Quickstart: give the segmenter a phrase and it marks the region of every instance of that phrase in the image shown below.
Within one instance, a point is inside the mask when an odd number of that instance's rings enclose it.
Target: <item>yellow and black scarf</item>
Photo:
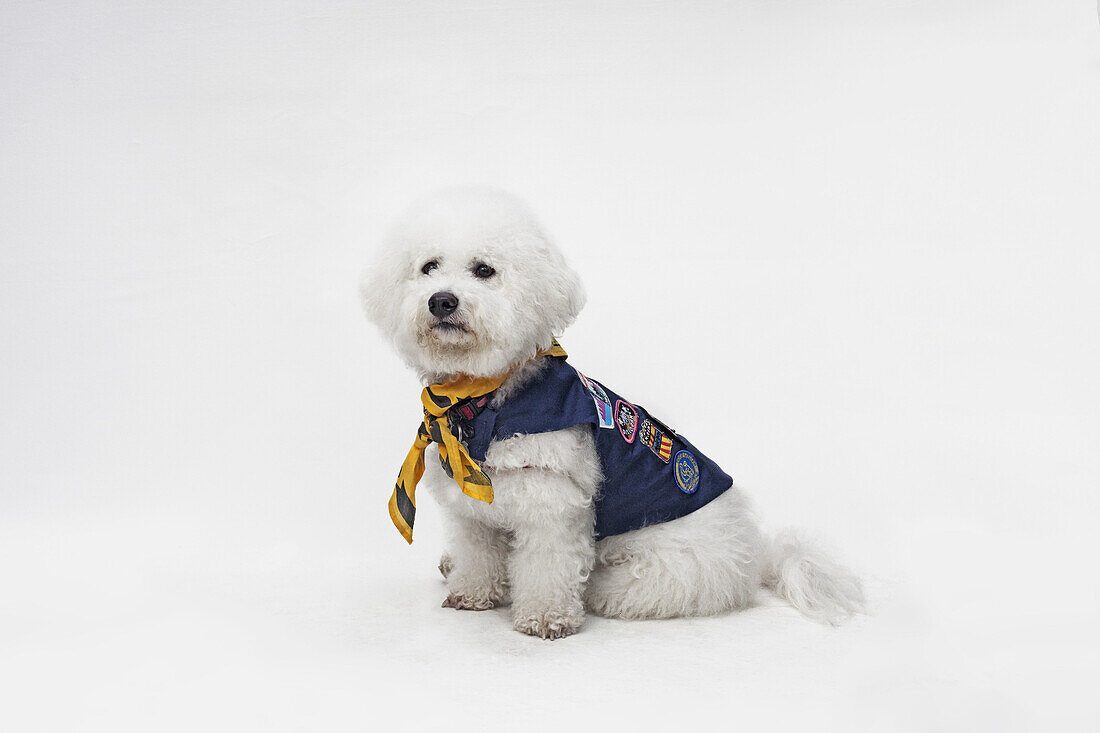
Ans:
[[[452,430],[447,414],[450,409],[466,400],[486,398],[478,407],[484,407],[488,395],[497,389],[513,372],[494,378],[477,378],[463,377],[443,385],[430,385],[423,390],[421,398],[424,408],[424,416],[413,445],[401,467],[394,491],[389,501],[389,512],[394,525],[411,545],[415,511],[415,488],[424,473],[424,454],[430,443],[436,443],[443,468],[465,494],[475,499],[490,503],[494,500],[491,480],[470,456],[466,448]],[[547,356],[568,357],[563,348],[554,340],[550,348],[539,353],[536,358]]]

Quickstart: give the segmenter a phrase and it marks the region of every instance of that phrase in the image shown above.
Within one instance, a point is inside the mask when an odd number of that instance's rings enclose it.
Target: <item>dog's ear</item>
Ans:
[[[546,291],[548,302],[544,304],[544,311],[547,315],[552,333],[560,336],[565,329],[572,324],[586,303],[586,293],[582,281],[575,271],[562,258],[559,264],[549,272]]]
[[[368,320],[386,335],[391,337],[398,309],[398,300],[395,284],[401,277],[402,258],[399,252],[386,244],[375,253],[370,263],[361,274],[359,286],[360,299]]]

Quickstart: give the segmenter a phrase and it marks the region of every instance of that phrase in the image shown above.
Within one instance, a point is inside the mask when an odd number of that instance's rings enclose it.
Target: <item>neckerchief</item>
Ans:
[[[424,454],[430,443],[436,443],[443,468],[465,494],[475,499],[489,503],[494,500],[491,480],[471,457],[448,419],[448,411],[458,405],[463,417],[470,417],[475,409],[483,409],[488,400],[487,396],[503,384],[514,371],[499,377],[489,378],[462,377],[442,385],[431,384],[422,391],[421,398],[424,408],[424,416],[413,444],[401,467],[394,491],[389,501],[389,511],[392,521],[407,542],[411,544],[415,512],[415,489],[424,472]],[[539,352],[535,358],[547,356],[568,357],[556,338],[549,349]],[[460,404],[468,400],[477,400],[472,403]]]

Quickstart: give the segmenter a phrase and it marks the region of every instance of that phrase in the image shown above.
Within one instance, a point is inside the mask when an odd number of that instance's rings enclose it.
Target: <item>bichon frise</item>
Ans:
[[[365,311],[424,382],[424,416],[390,499],[390,517],[411,543],[418,481],[443,508],[448,529],[446,552],[440,566],[449,588],[444,607],[479,610],[510,603],[516,630],[554,640],[578,631],[587,609],[599,615],[632,619],[706,615],[749,606],[758,588],[766,587],[808,616],[834,624],[863,607],[860,581],[828,558],[790,534],[767,538],[760,530],[743,493],[712,460],[638,404],[574,369],[555,337],[574,321],[586,300],[581,282],[526,208],[508,195],[489,190],[464,189],[441,192],[419,202],[402,218],[361,283]],[[438,460],[424,460],[428,449],[438,453]]]

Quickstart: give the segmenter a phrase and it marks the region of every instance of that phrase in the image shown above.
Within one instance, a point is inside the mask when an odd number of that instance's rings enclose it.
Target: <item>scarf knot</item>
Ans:
[[[424,472],[424,455],[429,444],[437,443],[440,462],[445,472],[467,496],[488,503],[494,500],[491,480],[469,453],[467,440],[472,436],[467,423],[475,418],[486,408],[494,391],[515,372],[510,372],[499,377],[489,378],[462,377],[446,384],[426,386],[421,395],[424,415],[415,440],[400,470],[394,491],[389,501],[390,518],[406,541],[411,543],[415,512],[415,489]],[[549,349],[539,352],[536,358],[547,356],[568,357],[556,338]]]

